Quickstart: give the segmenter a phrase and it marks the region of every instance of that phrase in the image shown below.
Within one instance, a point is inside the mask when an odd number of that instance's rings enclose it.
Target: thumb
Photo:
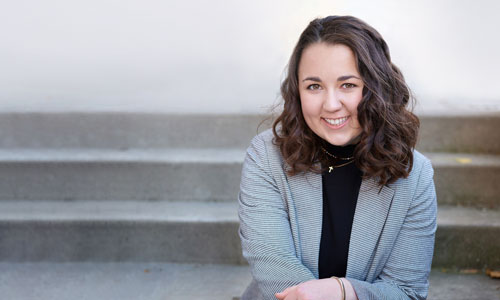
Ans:
[[[287,296],[294,286],[287,288],[281,292],[274,294],[276,295],[274,296],[280,300],[282,300]]]

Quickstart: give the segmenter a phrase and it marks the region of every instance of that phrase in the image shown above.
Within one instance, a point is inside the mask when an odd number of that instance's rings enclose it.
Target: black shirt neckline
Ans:
[[[331,154],[341,158],[349,158],[353,156],[354,155],[354,151],[357,145],[358,144],[351,144],[343,146],[341,146],[333,145],[327,142],[323,142],[323,148]]]

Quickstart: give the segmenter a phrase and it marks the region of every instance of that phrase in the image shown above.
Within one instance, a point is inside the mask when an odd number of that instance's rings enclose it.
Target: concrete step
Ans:
[[[86,300],[95,299],[118,300],[180,300],[187,299],[222,300],[230,300],[242,294],[251,279],[251,275],[247,266],[225,265],[209,265],[162,263],[0,263],[0,293],[2,299],[29,300]]]
[[[123,261],[141,262],[148,261],[217,263],[244,263],[241,253],[241,245],[237,234],[238,224],[236,203],[153,202],[115,201],[85,201],[65,202],[43,201],[1,201],[0,206],[0,261],[22,262],[27,261],[53,261],[60,262],[83,261],[102,261],[106,262]]]
[[[434,178],[437,196],[439,204],[446,205],[472,206],[472,207],[496,209],[500,208],[500,155],[461,154],[439,153],[424,153],[431,161],[435,170]]]
[[[500,280],[491,278],[483,274],[467,274],[467,269],[462,273],[450,273],[444,272],[434,269],[431,273],[430,277],[429,300],[500,300]]]
[[[475,115],[429,114],[419,116],[421,123],[421,127],[419,133],[419,139],[417,147],[420,151],[431,152],[483,153],[500,154],[500,124],[500,114],[498,113]]]
[[[271,123],[270,119],[259,127],[260,122],[269,117],[260,115],[240,115],[236,114],[218,115],[111,112],[0,112],[0,148],[30,148],[34,149],[47,148],[104,148],[108,149],[161,148],[225,148],[246,148],[254,135],[258,132],[270,127]],[[499,112],[469,114],[437,113],[427,112],[420,115],[421,127],[417,149],[422,151],[439,152],[493,153],[500,154],[500,116]]]
[[[52,150],[40,150],[12,149],[0,151],[0,200],[35,200],[39,199],[60,200],[99,200],[103,199],[144,200],[221,201],[235,202],[238,193],[242,164],[245,154],[244,149],[171,149],[114,151],[110,150],[78,150],[74,149]],[[435,181],[439,203],[443,204],[493,208],[500,208],[500,155],[432,153],[424,153],[431,159],[435,169]]]
[[[57,113],[43,112],[0,112],[0,148],[103,148],[107,149],[164,148],[220,148],[224,147],[245,149],[253,136],[257,134],[258,124],[267,117],[256,115],[220,115],[145,113],[117,112],[61,112]],[[269,128],[269,122],[262,129]]]
[[[170,299],[181,300],[185,299],[228,300],[238,299],[251,279],[249,266],[157,263],[0,263],[0,293],[4,299],[29,300],[78,300],[97,299],[120,300],[161,300]],[[500,300],[500,281],[491,279],[483,274],[446,273],[435,269],[431,272],[430,279],[429,300]]]
[[[473,209],[469,208],[449,206],[440,206],[438,210],[438,229],[436,235],[435,248],[433,262],[433,267],[456,268],[476,268],[480,269],[489,267],[495,269],[500,269],[500,210]]]
[[[49,201],[1,201],[0,206],[0,261],[13,262],[39,261],[70,262],[74,261],[129,262],[146,262],[150,261],[245,264],[242,257],[238,231],[237,203],[154,202],[114,201],[81,201],[71,202]],[[434,266],[450,268],[500,268],[500,211],[443,206],[439,210]]]
[[[172,200],[235,201],[239,187],[240,176],[245,150],[239,149],[179,149],[115,151],[109,150],[24,150],[0,150],[0,200],[34,200],[39,199],[62,200],[93,200],[110,199],[133,200]]]

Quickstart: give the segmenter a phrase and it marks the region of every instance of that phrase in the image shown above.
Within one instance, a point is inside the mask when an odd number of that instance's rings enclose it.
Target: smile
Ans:
[[[341,117],[343,118],[332,119],[328,119],[324,118],[325,121],[332,125],[337,126],[341,125],[347,121],[349,117]]]

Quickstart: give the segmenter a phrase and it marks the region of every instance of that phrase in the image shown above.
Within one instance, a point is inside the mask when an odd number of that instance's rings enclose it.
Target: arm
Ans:
[[[391,253],[381,273],[373,283],[369,283],[351,278],[347,278],[360,300],[371,299],[426,299],[428,290],[428,279],[432,260],[436,227],[437,204],[433,180],[433,170],[430,162],[426,158],[421,169],[413,199]]]
[[[248,150],[243,167],[239,197],[240,238],[242,243],[243,255],[248,261],[251,267],[252,273],[265,299],[275,299],[274,294],[282,291],[286,288],[315,278],[310,270],[302,264],[297,256],[292,237],[288,213],[277,185],[271,174],[265,143],[260,136],[256,136]]]

